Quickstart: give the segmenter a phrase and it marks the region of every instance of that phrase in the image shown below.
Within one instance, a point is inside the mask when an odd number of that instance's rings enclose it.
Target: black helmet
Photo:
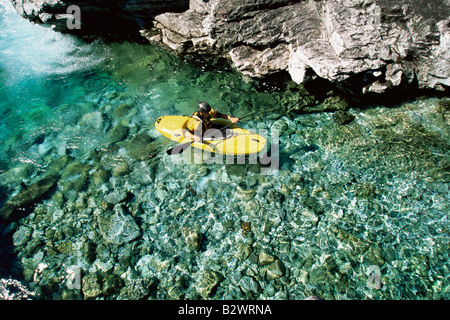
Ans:
[[[203,113],[209,113],[211,111],[211,107],[208,103],[203,101],[198,104],[198,110]]]

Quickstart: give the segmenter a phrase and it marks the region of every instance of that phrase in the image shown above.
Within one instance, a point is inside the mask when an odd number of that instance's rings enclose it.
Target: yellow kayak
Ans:
[[[220,138],[208,141],[198,142],[193,142],[192,145],[195,148],[201,149],[206,151],[228,155],[246,155],[255,154],[263,150],[266,144],[266,139],[262,136],[240,127],[235,124],[225,129],[228,131],[225,138],[220,137]],[[187,116],[163,116],[158,118],[155,124],[155,127],[159,133],[175,142],[182,143],[186,143],[193,140],[184,137],[183,133],[186,129],[187,123],[190,118]],[[221,119],[212,119],[211,121],[213,125],[224,126],[231,124],[230,120]]]

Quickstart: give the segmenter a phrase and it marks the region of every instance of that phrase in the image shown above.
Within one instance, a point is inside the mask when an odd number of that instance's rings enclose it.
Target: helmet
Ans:
[[[211,106],[206,102],[200,102],[198,105],[198,110],[203,113],[209,113],[211,110]]]

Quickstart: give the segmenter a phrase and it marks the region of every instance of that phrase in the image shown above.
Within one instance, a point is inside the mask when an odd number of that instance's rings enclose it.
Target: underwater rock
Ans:
[[[236,255],[240,261],[244,261],[245,260],[249,257],[253,250],[251,246],[252,245],[250,245],[246,243],[240,243],[237,248],[237,249]]]
[[[61,175],[61,179],[60,181],[63,187],[67,191],[72,191],[78,192],[82,190],[86,187],[88,181],[88,177],[89,171],[94,167],[91,165],[84,164],[77,162],[72,162],[63,169]]]
[[[118,119],[121,119],[129,114],[133,109],[134,108],[130,105],[126,104],[121,104],[115,108],[113,112],[113,116]]]
[[[101,287],[97,274],[93,273],[89,273],[83,277],[82,280],[82,291],[85,299],[94,298],[98,297],[102,292]]]
[[[199,294],[205,299],[213,295],[215,291],[216,288],[223,279],[222,275],[215,271],[209,270],[204,270],[200,275],[197,281],[196,289]]]
[[[200,248],[202,236],[200,232],[199,232],[197,228],[185,227],[184,227],[182,231],[186,245],[190,248],[197,250]]]
[[[259,253],[258,260],[258,264],[261,266],[265,266],[270,264],[274,262],[275,261],[275,257],[272,255],[268,253],[264,250],[263,250]]]
[[[347,112],[340,110],[338,111],[336,111],[334,115],[334,122],[338,123],[336,124],[344,125],[348,124],[354,120],[355,118],[355,116]]]
[[[242,233],[244,237],[245,237],[247,233],[251,232],[251,227],[249,226],[251,226],[250,222],[242,222],[241,225],[242,231],[243,229]]]
[[[59,175],[48,175],[34,183],[24,187],[20,192],[9,199],[6,202],[3,206],[0,211],[0,217],[11,220],[18,220],[27,214],[34,206],[38,201],[42,200],[51,196],[50,191],[55,186],[59,179]]]
[[[77,162],[72,162],[64,168],[62,172],[61,177],[63,180],[67,180],[71,179],[76,176],[86,174],[90,169],[91,171],[92,167],[93,166],[84,164]]]
[[[0,175],[0,185],[4,185],[5,186],[13,184],[18,184],[22,182],[32,171],[32,166],[29,164],[22,164],[18,166],[10,169]]]
[[[131,215],[127,214],[124,210],[119,204],[114,207],[114,212],[107,211],[98,216],[97,220],[100,233],[103,237],[106,242],[114,244],[119,245],[132,241],[140,236],[140,229]]]
[[[90,180],[92,184],[96,187],[106,182],[107,182],[111,175],[112,174],[108,171],[103,169],[97,169],[92,175]]]
[[[140,161],[155,157],[157,153],[157,146],[156,142],[154,142],[152,138],[145,134],[139,134],[134,136],[130,139],[124,142],[123,145],[125,147],[130,158],[134,160]]]
[[[244,201],[248,201],[255,197],[256,194],[255,190],[251,190],[253,189],[246,190],[238,186],[237,187],[237,191],[236,195],[237,199]]]
[[[104,199],[107,203],[114,204],[114,205],[119,203],[126,199],[127,195],[127,191],[126,191],[122,189],[120,190],[115,190],[109,193]]]
[[[324,210],[323,206],[317,198],[308,196],[302,201],[303,206],[310,209],[315,213],[319,215],[322,214],[323,214]]]
[[[260,287],[257,281],[255,281],[253,277],[247,276],[243,276],[239,282],[239,286],[245,294],[257,294],[260,289]]]
[[[110,129],[108,132],[109,141],[112,143],[115,143],[119,141],[123,140],[127,137],[129,130],[129,128],[128,127],[121,124],[118,124]]]
[[[94,111],[86,114],[82,117],[79,123],[80,125],[89,129],[101,130],[103,127],[103,115],[102,113],[98,111]]]
[[[267,199],[269,203],[273,203],[280,204],[280,205],[284,202],[285,198],[285,196],[281,193],[275,190],[270,190],[267,194],[266,199]]]
[[[130,169],[128,163],[124,161],[116,161],[112,166],[113,168],[112,173],[113,177],[117,177],[127,175],[129,172],[130,174]]]
[[[24,226],[20,226],[18,230],[13,234],[13,242],[14,246],[18,247],[23,245],[28,242],[31,237],[32,230],[28,227]]]
[[[269,280],[273,280],[283,276],[285,274],[285,270],[286,270],[284,265],[281,261],[280,259],[277,259],[272,263],[263,268],[263,272],[265,271],[266,278]]]
[[[129,299],[134,300],[140,300],[145,298],[150,293],[152,286],[154,282],[152,279],[142,278],[137,278],[139,279],[134,279],[126,280],[125,283],[126,288]]]

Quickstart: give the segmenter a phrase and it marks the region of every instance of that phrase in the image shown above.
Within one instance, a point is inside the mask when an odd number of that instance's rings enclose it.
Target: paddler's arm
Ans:
[[[200,142],[201,140],[201,138],[195,135],[189,131],[187,130],[185,130],[184,136],[190,139],[192,139],[196,142]]]
[[[200,142],[202,138],[195,134],[197,131],[200,135],[201,133],[201,123],[192,118],[191,118],[187,124],[186,129],[183,130],[183,133],[184,137],[191,139],[197,142]]]
[[[239,119],[239,118],[229,116],[231,115],[224,114],[217,112],[217,116],[227,120],[229,120],[233,123],[237,123]]]

